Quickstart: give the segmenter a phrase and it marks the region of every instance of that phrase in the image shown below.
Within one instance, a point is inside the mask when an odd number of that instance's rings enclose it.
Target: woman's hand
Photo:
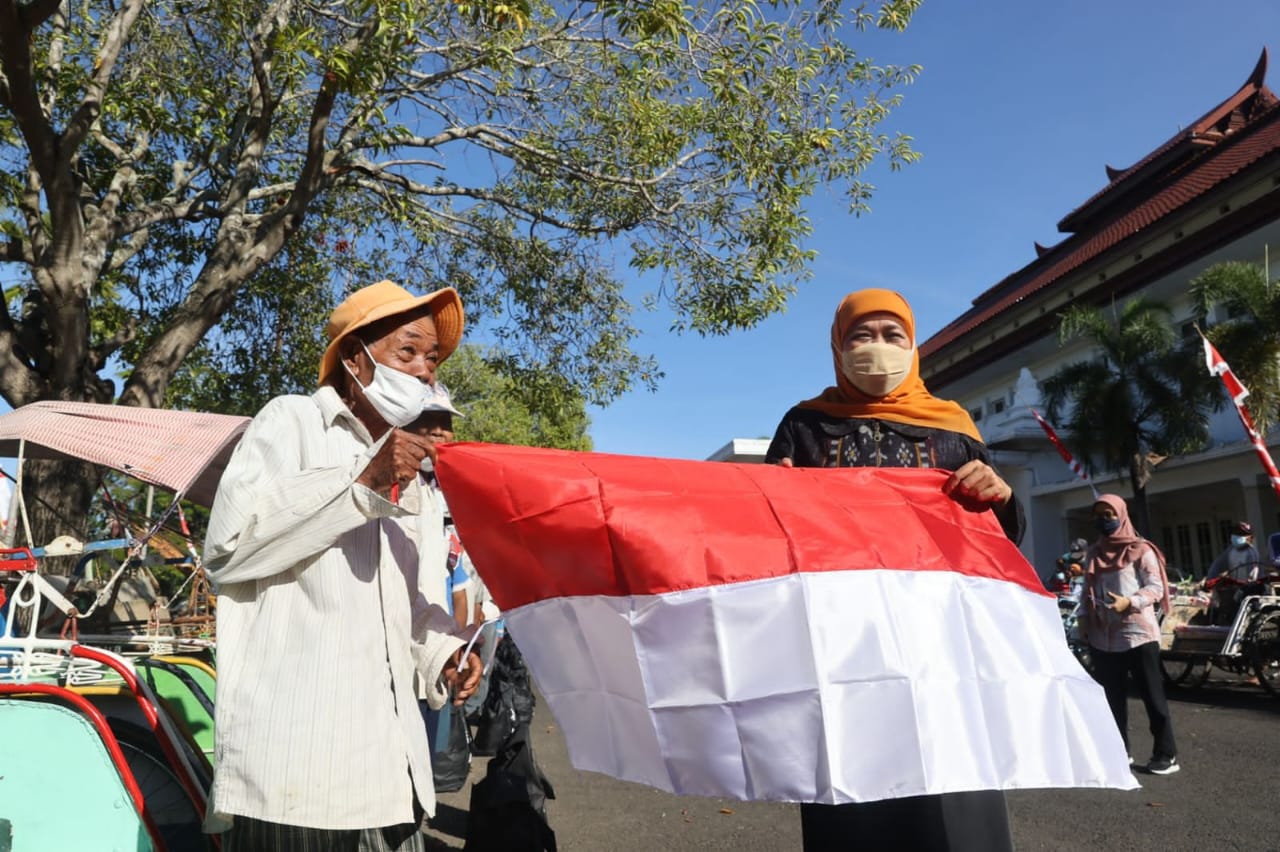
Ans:
[[[991,466],[979,460],[971,460],[957,469],[943,485],[943,493],[960,503],[966,508],[979,510],[991,507],[1004,507],[1012,497],[1012,489],[995,471]]]
[[[1120,595],[1114,592],[1107,592],[1112,600],[1105,606],[1118,614],[1126,612],[1130,608],[1131,603],[1128,597]]]

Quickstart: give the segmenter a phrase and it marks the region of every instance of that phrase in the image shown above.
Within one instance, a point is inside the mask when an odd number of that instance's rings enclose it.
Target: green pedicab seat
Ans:
[[[0,842],[6,839],[12,852],[51,852],[55,850],[93,849],[114,852],[161,852],[141,813],[141,797],[126,765],[121,769],[122,757],[113,757],[106,738],[111,736],[79,711],[57,702],[6,692],[0,695],[0,826]]]
[[[207,759],[211,761],[214,747],[214,710],[212,694],[212,680],[206,672],[172,658],[153,657],[134,659],[135,668],[164,704],[166,708]]]

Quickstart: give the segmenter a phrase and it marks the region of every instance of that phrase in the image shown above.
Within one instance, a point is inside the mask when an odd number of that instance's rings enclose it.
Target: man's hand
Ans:
[[[973,460],[966,463],[953,473],[943,486],[943,493],[955,500],[970,511],[980,511],[992,507],[1004,507],[1012,497],[1012,489],[995,471],[991,466],[979,460]]]
[[[432,441],[397,428],[391,430],[383,444],[357,479],[358,483],[382,494],[388,493],[394,484],[405,486],[417,476],[424,458],[430,458],[434,465],[437,457],[436,449]]]
[[[459,672],[459,665],[465,646],[456,651],[444,665],[441,676],[449,687],[454,696],[453,702],[456,706],[461,704],[475,692],[479,685],[482,673],[482,664],[478,655],[473,652],[468,654],[464,669]]]
[[[776,462],[776,466],[787,468],[793,468],[794,464],[791,458],[787,457],[783,457]]]

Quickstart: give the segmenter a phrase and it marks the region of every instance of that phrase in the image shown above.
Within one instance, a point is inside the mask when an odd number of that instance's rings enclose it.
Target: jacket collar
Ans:
[[[336,389],[329,385],[323,385],[314,393],[312,397],[320,411],[326,429],[333,428],[340,420],[367,445],[371,445],[375,443],[367,428],[343,402]]]

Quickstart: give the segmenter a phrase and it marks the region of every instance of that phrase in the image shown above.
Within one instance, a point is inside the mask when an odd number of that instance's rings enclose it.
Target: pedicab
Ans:
[[[1253,579],[1228,576],[1214,578],[1203,584],[1183,581],[1171,596],[1171,610],[1161,621],[1160,658],[1165,680],[1173,687],[1201,685],[1216,670],[1255,679],[1271,695],[1280,697],[1280,574],[1272,572]]]
[[[118,847],[142,850],[216,850],[218,839],[201,833],[211,775],[214,686],[213,598],[187,530],[190,594],[170,611],[166,601],[147,597],[147,544],[185,498],[209,506],[222,470],[249,419],[210,414],[71,403],[35,403],[0,417],[0,457],[18,458],[14,508],[28,539],[26,547],[0,549],[0,728],[6,735],[0,738],[0,847],[12,851]],[[31,458],[73,458],[97,464],[173,493],[167,512],[137,536],[85,544],[61,539],[40,548],[31,545],[22,486],[22,466]],[[47,556],[83,554],[69,578],[48,576],[40,569]],[[120,549],[124,554],[104,582],[92,578],[91,560]]]

